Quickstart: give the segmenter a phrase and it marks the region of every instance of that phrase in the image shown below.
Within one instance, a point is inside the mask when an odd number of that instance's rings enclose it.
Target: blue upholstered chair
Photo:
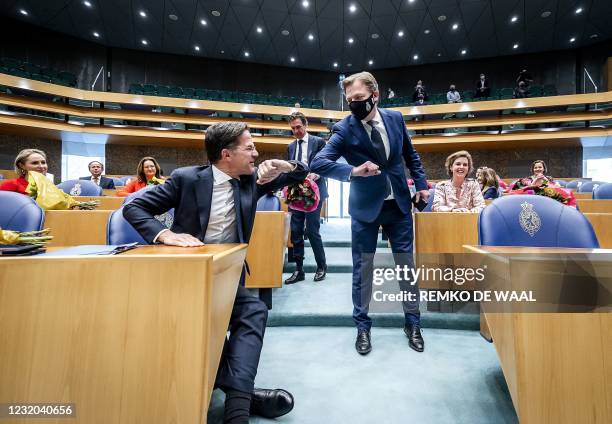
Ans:
[[[124,185],[127,185],[128,181],[134,178],[137,178],[134,176],[125,176],[120,178],[123,182]]]
[[[155,186],[148,186],[140,190],[127,196],[121,208],[114,211],[110,214],[107,225],[107,244],[112,245],[131,243],[136,242],[143,245],[148,244],[127,220],[123,216],[123,207],[128,203],[136,198],[140,197]],[[155,218],[159,220],[169,229],[172,225],[174,214],[174,208],[169,211]]]
[[[44,216],[44,212],[33,199],[26,195],[18,193],[6,191],[0,191],[0,203],[2,206],[0,209],[0,227],[3,229],[23,232],[26,231],[37,231],[43,229]]]
[[[582,180],[572,180],[566,184],[565,188],[570,189],[577,189],[581,186],[584,181]]]
[[[593,190],[593,199],[612,199],[612,183],[605,183],[598,186],[598,187]]]
[[[555,180],[554,182],[561,187],[565,187],[564,188],[567,186],[567,182],[564,180]]]
[[[257,205],[257,211],[281,211],[281,204],[279,198],[273,194],[268,193],[263,196],[258,200]]]
[[[422,212],[432,212],[433,200],[434,198],[435,188],[428,189],[430,194],[427,202],[427,206],[424,208]]]
[[[115,187],[121,187],[126,185],[124,181],[120,178],[115,178],[113,177],[112,179]]]
[[[56,186],[66,193],[72,196],[103,196],[103,189],[99,186],[91,181],[85,180],[69,180],[61,183]]]
[[[590,222],[578,211],[559,202],[543,196],[531,195],[511,195],[496,199],[481,212],[478,221],[478,236],[480,245],[503,246],[557,247],[573,248],[598,248],[599,244]]]
[[[578,192],[582,193],[587,192],[585,193],[591,192],[600,185],[605,184],[605,182],[601,181],[587,181],[583,182],[578,189]]]

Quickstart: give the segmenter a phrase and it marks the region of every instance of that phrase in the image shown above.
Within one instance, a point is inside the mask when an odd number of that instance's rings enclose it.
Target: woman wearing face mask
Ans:
[[[133,179],[126,185],[124,189],[117,191],[116,196],[126,197],[131,193],[137,192],[148,185],[156,185],[164,183],[165,181],[161,174],[161,168],[157,161],[152,157],[145,157],[140,160],[137,169],[137,178]]]
[[[447,101],[449,104],[462,102],[460,94],[456,89],[455,85],[451,84],[447,93]]]
[[[440,182],[436,185],[432,207],[433,212],[468,212],[479,213],[485,206],[484,199],[478,182],[473,179],[467,178],[473,168],[471,155],[466,151],[458,151],[448,156],[445,163],[445,166],[450,179]]]

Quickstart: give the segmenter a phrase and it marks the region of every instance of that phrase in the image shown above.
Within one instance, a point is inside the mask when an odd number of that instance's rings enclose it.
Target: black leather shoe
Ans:
[[[356,350],[359,354],[364,355],[368,354],[372,349],[370,334],[370,330],[358,330],[357,338],[356,339],[355,346]]]
[[[283,282],[286,284],[292,284],[305,280],[305,273],[302,271],[294,271],[294,273],[288,278]]]
[[[256,415],[268,418],[274,418],[279,417],[288,413],[294,408],[294,400],[292,395],[288,391],[281,389],[266,389],[254,388],[251,400],[251,407],[250,411],[251,415]]]
[[[315,271],[314,281],[317,282],[324,280],[326,277],[326,273],[327,267],[325,266],[321,268],[317,268],[316,273]]]
[[[424,341],[421,334],[420,327],[418,324],[406,324],[404,327],[404,332],[407,337],[409,341],[409,346],[413,349],[418,352],[424,352]]]

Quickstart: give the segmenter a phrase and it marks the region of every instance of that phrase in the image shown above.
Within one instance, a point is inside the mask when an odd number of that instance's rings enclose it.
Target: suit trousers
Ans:
[[[379,227],[382,226],[383,232],[387,234],[391,246],[395,264],[402,266],[414,267],[413,250],[413,226],[411,213],[403,213],[394,199],[384,202],[382,210],[376,220],[372,224],[351,218],[353,273],[352,287],[353,313],[353,319],[358,329],[370,330],[372,321],[368,314],[372,291],[374,260],[378,238]],[[406,324],[420,324],[420,318],[418,296],[418,285],[412,285],[409,281],[401,280],[399,286],[402,291],[412,293],[416,296],[414,301],[405,300],[402,303]]]
[[[320,235],[320,217],[323,201],[321,201],[316,210],[307,213],[290,209],[291,215],[290,227],[291,229],[291,239],[293,246],[293,255],[296,261],[298,268],[302,266],[305,254],[304,250],[304,226],[306,229],[305,233],[310,242],[318,268],[322,268],[326,266],[326,258],[321,236]]]
[[[236,390],[252,394],[262,346],[267,319],[268,309],[264,302],[250,293],[243,285],[239,285],[230,320],[229,327],[230,336],[225,342],[216,379],[215,386],[225,391],[230,390]]]

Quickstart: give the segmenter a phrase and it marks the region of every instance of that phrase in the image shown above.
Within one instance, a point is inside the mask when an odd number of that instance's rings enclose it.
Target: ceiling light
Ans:
[[[399,37],[403,37],[404,36],[404,32],[403,31],[399,31],[398,34]]]
[[[353,13],[357,10],[357,7],[354,5],[356,4],[352,4],[349,6],[349,10],[352,14]]]
[[[178,16],[175,14],[169,14],[168,16],[170,20],[174,21],[178,21]]]
[[[302,0],[302,5],[304,8],[308,8],[310,4],[308,0],[304,0],[303,2]]]
[[[337,68],[338,67],[338,63],[336,62],[335,62],[332,64],[334,65],[332,66]]]
[[[413,3],[416,1],[414,0],[409,0],[409,3]]]
[[[197,45],[194,46],[195,51],[200,51],[200,47]]]
[[[466,51],[468,50],[464,49],[462,51],[461,49],[461,54],[464,55],[468,52]]]
[[[438,54],[437,52],[437,56],[440,57],[443,55],[439,52]]]
[[[348,63],[347,66],[348,67],[352,67],[352,63]]]
[[[593,39],[598,37],[598,34],[591,34],[589,38]]]
[[[455,24],[452,25],[452,29],[455,30],[457,30],[459,26],[456,22]]]
[[[84,2],[83,0],[83,4],[87,7],[92,7],[92,5],[89,1],[85,0]]]
[[[369,65],[373,65],[374,61],[373,60],[369,60],[368,63]]]
[[[142,39],[141,42],[143,45],[148,45],[148,41],[146,39]]]
[[[21,9],[19,10],[20,14],[21,14],[25,16],[28,16],[29,15],[27,11],[25,9]]]
[[[519,45],[520,44],[516,43],[513,45],[513,49],[518,49]]]
[[[282,35],[287,36],[291,33],[289,31],[285,29],[286,30],[282,30],[281,33]]]
[[[140,16],[144,18],[148,17],[147,16],[146,12],[142,10],[140,10],[139,13]]]
[[[425,34],[429,34],[430,32],[430,30],[429,29],[425,29],[424,32]]]
[[[379,38],[379,34],[377,33],[373,33],[371,36],[372,39],[377,39]]]
[[[446,20],[446,16],[445,15],[441,15],[437,17],[438,21],[442,22]]]
[[[221,50],[220,53],[223,54],[226,52],[223,50]]]
[[[582,13],[583,9],[582,7],[578,7],[575,11],[575,14],[579,14]]]
[[[313,39],[314,41],[314,36],[313,34],[309,34],[308,37],[308,39],[312,41]]]
[[[263,31],[263,29],[261,27],[257,27],[256,29],[257,33],[262,33]]]
[[[214,16],[217,17],[221,16],[221,13],[219,11],[215,10],[214,10],[210,13]]]
[[[518,16],[514,16],[513,17],[512,16],[510,20],[513,24],[514,23],[518,21]]]
[[[245,51],[244,54],[245,57],[249,57],[250,55],[248,51]]]
[[[419,58],[418,54],[414,54],[413,56],[413,60],[418,60]]]
[[[544,11],[541,15],[542,18],[549,18],[547,17],[551,16],[552,12],[550,11]]]
[[[201,19],[200,22],[201,25],[205,26],[207,25],[207,21],[205,19]]]
[[[573,43],[577,40],[575,39],[577,38],[574,37],[570,38],[569,42],[572,43]]]
[[[94,37],[99,38],[100,36],[100,34],[98,32],[94,31],[93,34]]]
[[[355,41],[354,40],[352,37],[348,39],[348,43],[351,44]]]
[[[295,62],[296,59],[294,57],[290,57],[290,61],[293,62]]]

